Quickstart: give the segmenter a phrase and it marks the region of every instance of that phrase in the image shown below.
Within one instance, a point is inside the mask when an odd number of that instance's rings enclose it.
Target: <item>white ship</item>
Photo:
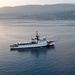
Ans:
[[[49,41],[45,39],[47,38],[44,38],[40,39],[37,31],[36,32],[36,38],[33,39],[33,37],[30,42],[19,42],[15,44],[11,45],[10,44],[10,48],[13,50],[14,49],[20,49],[33,48],[38,48],[39,46],[39,48],[43,47],[47,47],[54,46],[55,42],[56,41]]]

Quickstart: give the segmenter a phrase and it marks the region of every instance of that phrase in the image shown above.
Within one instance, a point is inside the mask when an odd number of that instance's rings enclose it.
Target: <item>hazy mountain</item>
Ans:
[[[6,7],[0,8],[0,16],[1,20],[3,17],[3,19],[6,18],[10,18],[25,19],[29,19],[44,20],[56,20],[54,19],[59,20],[57,19],[62,20],[62,19],[65,20],[63,19],[68,20],[75,20],[75,4],[57,4],[53,5],[28,5],[22,6],[10,7]]]

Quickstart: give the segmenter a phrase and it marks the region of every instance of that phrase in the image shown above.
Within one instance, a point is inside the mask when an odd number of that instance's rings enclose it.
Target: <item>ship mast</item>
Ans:
[[[37,42],[39,39],[38,30],[37,32],[36,30],[36,36]]]

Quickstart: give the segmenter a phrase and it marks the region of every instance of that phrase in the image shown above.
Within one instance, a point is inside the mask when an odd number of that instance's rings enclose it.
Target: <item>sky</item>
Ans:
[[[53,4],[66,3],[75,3],[75,0],[0,0],[0,7],[10,6],[14,6],[25,5],[37,5],[35,4],[40,5]]]

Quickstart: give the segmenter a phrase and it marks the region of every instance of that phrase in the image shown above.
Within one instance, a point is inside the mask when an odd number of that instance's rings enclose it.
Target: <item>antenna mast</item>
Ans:
[[[39,40],[38,30],[37,32],[36,30],[36,39]]]

